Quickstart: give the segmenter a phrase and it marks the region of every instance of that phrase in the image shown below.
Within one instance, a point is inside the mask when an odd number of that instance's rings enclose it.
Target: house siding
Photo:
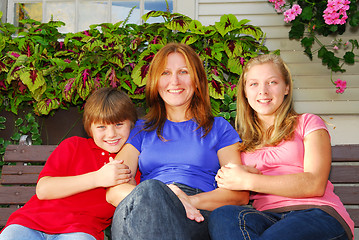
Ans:
[[[345,66],[346,73],[333,73],[333,81],[339,78],[347,81],[347,88],[343,94],[336,94],[336,89],[330,80],[330,71],[326,66],[322,65],[321,60],[314,56],[312,61],[303,53],[303,49],[299,41],[288,39],[288,33],[290,28],[283,20],[283,15],[276,13],[272,5],[266,0],[246,1],[232,0],[193,0],[189,5],[179,5],[177,10],[181,13],[181,8],[192,7],[194,4],[195,14],[189,16],[200,21],[204,25],[210,25],[218,21],[223,14],[234,14],[239,20],[244,19],[251,20],[250,24],[260,27],[266,34],[267,39],[265,43],[269,50],[273,50],[280,49],[282,57],[287,63],[292,72],[294,84],[294,101],[296,111],[300,113],[308,112],[320,115],[328,124],[328,128],[332,138],[332,145],[343,144],[359,144],[359,68],[357,63],[355,66]],[[353,32],[347,31],[343,36],[337,36],[345,41],[352,38],[358,39],[359,31]],[[329,44],[334,38],[329,38],[320,37],[319,39],[325,44]]]

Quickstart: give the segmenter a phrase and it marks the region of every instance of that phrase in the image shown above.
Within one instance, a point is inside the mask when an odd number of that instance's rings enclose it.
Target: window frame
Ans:
[[[7,11],[6,18],[8,23],[14,24],[15,20],[15,5],[18,3],[42,3],[42,17],[41,22],[46,22],[49,20],[44,18],[47,16],[46,8],[46,4],[49,3],[64,2],[66,1],[60,0],[7,0]],[[85,1],[83,0],[67,0],[66,2],[73,2],[75,3],[75,13],[74,20],[75,18],[74,27],[74,32],[80,31],[79,26],[79,20],[80,22],[79,15],[80,1]],[[107,7],[106,22],[111,22],[112,16],[112,3],[117,1],[115,0],[84,0],[89,2],[102,2],[107,3]],[[143,16],[145,12],[145,0],[121,0],[125,2],[130,2],[139,1],[140,3],[139,10],[140,8],[140,16]],[[172,4],[173,8],[172,11],[175,12],[176,10],[176,0],[172,0]],[[140,19],[140,24],[142,24],[144,20]]]

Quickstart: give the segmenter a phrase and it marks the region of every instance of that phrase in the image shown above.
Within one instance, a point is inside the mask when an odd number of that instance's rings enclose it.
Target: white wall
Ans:
[[[332,145],[345,144],[359,144],[359,68],[358,63],[354,66],[346,67],[347,72],[340,74],[333,73],[333,80],[340,78],[347,81],[347,90],[342,94],[336,94],[334,85],[330,81],[330,72],[326,66],[322,65],[321,60],[316,57],[314,57],[312,62],[304,53],[299,41],[288,39],[288,34],[290,27],[283,22],[283,15],[276,14],[271,4],[266,0],[197,0],[198,3],[196,17],[202,24],[207,25],[213,24],[220,19],[223,14],[233,14],[239,19],[248,19],[252,21],[249,23],[260,27],[267,35],[266,46],[271,50],[280,49],[282,58],[287,62],[292,73],[294,82],[294,98],[296,111],[300,113],[307,112],[317,114],[321,116],[329,123],[328,127],[332,138]],[[347,31],[341,38],[345,40],[352,38],[358,39],[359,33],[358,29],[354,32]],[[320,38],[325,44],[329,44],[333,38]]]

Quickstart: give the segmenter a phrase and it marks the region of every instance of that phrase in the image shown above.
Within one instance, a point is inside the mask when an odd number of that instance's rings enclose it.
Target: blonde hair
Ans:
[[[253,151],[265,146],[276,146],[282,141],[292,139],[296,126],[298,114],[294,111],[292,98],[293,96],[293,86],[291,74],[288,67],[278,55],[270,54],[260,55],[250,60],[246,65],[242,72],[238,86],[237,99],[237,114],[235,124],[236,129],[241,137],[242,141],[240,148],[241,151]],[[288,86],[289,90],[282,103],[275,113],[276,117],[273,125],[267,129],[264,129],[254,111],[249,104],[245,92],[245,87],[247,74],[253,66],[267,63],[270,63],[280,71],[287,86]]]
[[[187,110],[188,112],[198,124],[198,129],[204,129],[203,138],[207,135],[211,129],[213,124],[214,118],[212,114],[208,86],[208,82],[202,61],[193,49],[188,45],[180,43],[169,43],[159,50],[151,62],[147,78],[146,91],[146,99],[149,110],[145,117],[145,131],[152,131],[156,129],[157,134],[160,139],[164,140],[162,136],[162,130],[167,117],[167,115],[164,101],[160,96],[158,92],[158,82],[167,64],[168,55],[172,53],[179,53],[183,55],[192,80],[192,84],[195,90],[188,109]]]
[[[132,128],[137,120],[137,111],[134,105],[128,95],[122,91],[111,87],[105,88],[100,88],[90,95],[85,104],[83,118],[83,122],[84,128],[88,135],[92,138],[91,125],[92,123],[113,124],[119,123],[128,120],[131,122],[131,126]]]

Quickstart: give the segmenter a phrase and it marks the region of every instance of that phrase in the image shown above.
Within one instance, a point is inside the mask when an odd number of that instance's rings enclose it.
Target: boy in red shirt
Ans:
[[[124,93],[114,88],[102,88],[93,93],[86,102],[83,117],[84,128],[91,138],[71,137],[62,141],[50,156],[40,174],[36,189],[36,193],[25,205],[10,216],[6,226],[0,235],[0,240],[15,240],[49,239],[54,237],[58,240],[70,239],[75,240],[102,240],[104,236],[103,231],[110,225],[115,208],[106,201],[106,188],[129,181],[131,173],[127,166],[120,161],[113,159],[127,140],[131,129],[137,119],[136,109],[129,97]]]

